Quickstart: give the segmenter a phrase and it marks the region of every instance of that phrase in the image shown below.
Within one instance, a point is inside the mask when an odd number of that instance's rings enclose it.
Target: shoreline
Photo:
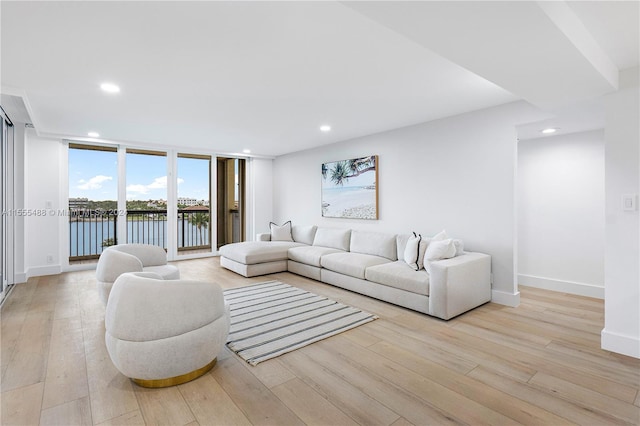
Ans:
[[[356,189],[347,188],[335,190],[322,191],[322,217],[349,217],[369,219],[375,219],[376,199],[376,193],[375,189],[361,188]]]

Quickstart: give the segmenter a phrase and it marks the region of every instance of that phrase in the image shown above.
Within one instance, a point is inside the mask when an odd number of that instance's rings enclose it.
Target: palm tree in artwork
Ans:
[[[195,214],[190,215],[188,220],[190,224],[194,226],[198,229],[200,237],[200,244],[204,244],[203,232],[203,228],[207,230],[209,223],[209,215],[205,213],[199,212],[193,213]]]
[[[344,182],[347,182],[350,174],[350,172],[347,161],[340,161],[335,163],[333,167],[330,171],[330,178],[333,183],[337,185],[343,185]]]
[[[376,156],[370,156],[361,158],[335,162],[332,169],[328,170],[332,182],[337,185],[343,185],[350,178],[358,176],[369,171],[375,170],[376,166]],[[326,176],[327,171],[323,163],[323,176]]]

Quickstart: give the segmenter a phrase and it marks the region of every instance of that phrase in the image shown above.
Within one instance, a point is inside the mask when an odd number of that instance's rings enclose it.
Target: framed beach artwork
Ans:
[[[322,164],[322,217],[369,219],[374,220],[378,219],[378,193],[377,189],[378,171],[378,155],[364,157]]]

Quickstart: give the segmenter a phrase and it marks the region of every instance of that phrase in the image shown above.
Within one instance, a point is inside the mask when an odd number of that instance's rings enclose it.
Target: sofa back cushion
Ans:
[[[315,225],[307,226],[294,225],[292,229],[293,239],[296,242],[303,243],[309,245],[313,244],[317,228]]]
[[[366,231],[353,230],[351,233],[350,250],[352,252],[367,254],[383,257],[393,261],[398,260],[395,234],[390,234]]]
[[[349,251],[351,230],[349,229],[327,228],[321,227],[317,228],[313,242],[313,246],[319,246],[340,249],[338,250]]]
[[[397,254],[397,259],[403,260],[402,259],[404,258],[404,254],[406,249],[406,247],[408,240],[414,234],[398,234],[396,238]]]

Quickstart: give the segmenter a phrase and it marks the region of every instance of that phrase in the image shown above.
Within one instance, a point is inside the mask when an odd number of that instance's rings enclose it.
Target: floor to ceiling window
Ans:
[[[211,252],[211,237],[212,233],[210,204],[211,196],[211,156],[179,153],[177,157],[177,209],[178,215],[177,230],[178,254],[189,254]]]
[[[117,148],[108,146],[98,146],[70,143],[68,153],[68,171],[69,193],[68,205],[69,211],[69,262],[95,261],[106,247],[117,244],[117,195],[118,181]]]
[[[157,151],[69,142],[68,149],[69,214],[68,255],[70,264],[96,261],[105,248],[116,244],[133,243],[158,245],[166,250],[170,259],[207,255],[217,250],[221,245],[245,240],[245,159],[166,151]]]
[[[149,244],[156,245],[167,249],[168,245],[167,224],[167,156],[165,152],[130,149],[126,150],[126,177],[127,243]]]

